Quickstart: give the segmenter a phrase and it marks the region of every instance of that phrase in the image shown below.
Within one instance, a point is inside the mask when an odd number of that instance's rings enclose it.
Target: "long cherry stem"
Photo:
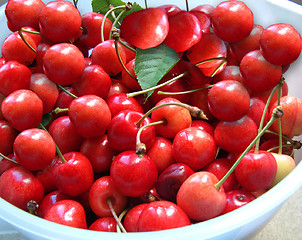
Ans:
[[[22,27],[18,32],[19,35],[26,45],[35,53],[36,53],[36,49],[31,46],[25,38],[22,32]]]
[[[108,198],[107,197],[106,202],[108,205],[111,212],[119,227],[123,233],[127,233],[124,227],[121,223],[121,222],[114,209],[112,204],[112,200],[111,198]]]
[[[236,161],[230,169],[219,182],[215,184],[216,189],[219,190],[222,185],[225,181],[235,169],[240,162],[246,154],[250,151],[253,146],[260,138],[266,131],[274,122],[277,119],[283,116],[283,111],[281,107],[279,106],[275,108],[271,117],[269,121],[265,126],[257,135],[254,139],[244,151]]]
[[[66,93],[76,99],[77,98],[79,98],[77,96],[67,90],[62,86],[58,84],[57,83],[58,88]]]
[[[9,158],[3,154],[1,153],[0,152],[0,157],[2,157],[2,158],[7,160],[13,163],[18,164],[20,164],[18,162],[10,158]],[[1,160],[0,159],[0,161],[1,161]]]
[[[200,91],[211,88],[214,85],[210,85],[200,88],[190,90],[181,92],[172,92],[158,91],[157,94],[160,95],[177,95],[188,94],[193,93],[199,91]]]

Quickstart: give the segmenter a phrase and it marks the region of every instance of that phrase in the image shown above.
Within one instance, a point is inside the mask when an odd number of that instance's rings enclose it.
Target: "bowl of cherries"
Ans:
[[[120,0],[31,1],[9,0],[0,10],[1,35],[0,86],[0,218],[29,239],[79,239],[83,240],[102,239],[226,239],[243,239],[254,236],[273,216],[287,199],[302,185],[301,174],[302,97],[299,79],[302,74],[302,60],[300,56],[302,46],[301,31],[302,7],[284,0],[276,1],[229,0],[223,1],[148,1],[124,2]]]

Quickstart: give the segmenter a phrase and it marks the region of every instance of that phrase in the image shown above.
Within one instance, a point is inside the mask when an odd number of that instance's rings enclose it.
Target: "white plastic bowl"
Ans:
[[[295,155],[297,166],[284,180],[272,189],[263,195],[247,205],[237,210],[222,216],[200,223],[195,224],[182,228],[161,231],[159,232],[137,233],[128,233],[126,234],[99,232],[72,228],[50,222],[27,213],[17,208],[0,198],[0,217],[28,239],[35,239],[40,240],[44,239],[81,240],[94,240],[98,239],[109,240],[149,240],[153,239],[162,240],[205,239],[245,239],[253,236],[262,229],[280,208],[285,201],[302,185],[302,165],[298,164],[302,156],[302,152],[298,151]],[[247,0],[246,3],[254,13],[255,21],[265,27],[271,24],[280,22],[292,24],[302,34],[302,28],[301,22],[302,18],[302,7],[285,0]],[[289,95],[293,95],[302,98],[301,83],[300,79],[302,75],[302,55],[290,68],[290,70],[285,74],[286,80],[289,86]],[[6,21],[4,13],[5,6],[0,7],[0,24],[1,28],[0,37],[0,44],[2,44],[6,36],[10,33],[6,26]],[[79,10],[83,13],[91,11],[90,1],[79,0]],[[174,0],[149,0],[149,7],[165,4],[175,4]],[[209,3],[215,6],[221,1],[207,1],[189,0],[191,9],[199,4]],[[178,1],[179,6],[185,9],[185,1]],[[144,1],[139,0],[138,3],[144,6]]]

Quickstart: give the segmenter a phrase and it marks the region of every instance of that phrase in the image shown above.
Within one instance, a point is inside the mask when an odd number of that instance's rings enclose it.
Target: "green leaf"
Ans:
[[[113,5],[114,7],[121,6],[125,5],[126,3],[120,0],[92,0],[92,10],[95,12],[99,12],[104,15],[105,15],[108,10],[110,5]],[[123,18],[135,11],[138,11],[143,9],[140,5],[135,2],[134,1],[132,9],[123,14],[120,19],[120,22],[122,22]],[[119,16],[117,15],[122,11],[120,8],[113,12],[115,12],[115,16]],[[107,17],[113,22],[114,20],[112,16],[110,15]]]
[[[44,113],[41,124],[44,126],[45,126],[51,121],[52,117],[52,113],[46,113],[45,115]],[[36,127],[41,129],[41,127],[40,126]]]
[[[137,76],[138,81],[143,91],[144,90],[148,89],[157,85],[157,84],[166,73],[179,61],[179,57],[175,50],[169,47],[164,44],[162,44],[156,47],[147,49],[142,49],[136,48],[135,68],[135,72]],[[151,91],[146,94],[147,99],[151,95],[153,91]]]

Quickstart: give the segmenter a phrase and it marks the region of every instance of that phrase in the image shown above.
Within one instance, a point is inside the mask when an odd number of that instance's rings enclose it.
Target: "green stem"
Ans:
[[[57,83],[58,88],[66,93],[76,99],[77,98],[79,98],[77,96],[72,93],[68,91],[62,86],[58,84]]]
[[[31,46],[25,38],[23,34],[21,29],[23,28],[21,28],[18,32],[19,35],[26,45],[35,53],[36,53],[36,49]]]
[[[219,69],[223,67],[227,62],[226,57],[222,62],[214,71],[210,76],[210,77],[214,77],[219,70]]]
[[[136,52],[136,50],[127,44],[119,38],[117,38],[117,41],[124,46],[130,50],[134,52]]]
[[[120,229],[123,233],[127,233],[124,227],[119,219],[119,218],[116,213],[113,207],[112,203],[112,199],[110,197],[106,199],[106,203],[107,203],[112,214],[118,225]]]
[[[273,147],[267,150],[268,152],[272,152],[274,150],[279,149],[279,145],[274,147]],[[293,147],[292,144],[284,144],[283,143],[282,148],[290,147],[291,149]],[[278,154],[280,154],[279,151]]]
[[[115,27],[117,24],[122,15],[127,11],[127,8],[124,8],[119,14],[114,21],[111,28],[109,35],[109,38],[110,40],[112,36],[112,32]]]
[[[215,184],[216,189],[219,190],[222,185],[225,181],[235,169],[240,162],[246,154],[250,151],[253,146],[261,137],[266,131],[273,123],[276,119],[281,117],[282,109],[278,107],[276,108],[275,108],[271,118],[267,124],[265,126],[257,135],[254,139],[244,151],[236,161],[230,169],[219,182]]]
[[[183,73],[163,83],[147,89],[131,93],[129,93],[128,92],[127,97],[131,98],[129,97],[134,97],[138,95],[147,93],[148,92],[153,91],[168,84],[173,82],[185,76],[190,73],[187,71]]]
[[[224,57],[216,57],[218,58],[213,58],[204,60],[195,64],[196,66],[203,65],[201,64],[207,63],[213,61],[217,61],[221,60],[225,61],[227,59]]]
[[[282,118],[278,118],[278,122],[279,138],[279,145],[278,154],[282,154],[282,143],[283,145],[282,139],[283,141],[282,134],[281,119]],[[279,107],[280,105],[280,101],[281,95],[282,85],[278,84],[279,85],[278,90],[278,98],[277,103]]]
[[[68,112],[70,110],[67,108],[60,108],[58,107],[52,111],[56,114],[57,114],[65,112]]]
[[[0,152],[0,157],[2,157],[2,158],[7,160],[16,164],[20,164],[18,162],[10,158],[9,158],[3,154],[1,153]],[[0,159],[0,161],[1,161],[1,160]]]
[[[210,85],[200,88],[190,90],[181,92],[172,92],[158,91],[157,94],[162,95],[174,95],[189,94],[195,92],[200,91],[211,88],[214,85]]]
[[[55,142],[56,151],[58,155],[61,159],[62,163],[66,163],[67,162],[62,153],[58,147],[56,143]],[[45,127],[40,123],[39,126],[45,131],[52,137],[51,135]]]
[[[119,222],[122,222],[123,217],[128,213],[129,209],[128,207],[127,209],[126,209],[118,216]],[[117,232],[120,233],[121,233],[121,228],[120,230],[119,225],[117,222]]]
[[[286,135],[282,135],[282,138],[289,142],[293,144],[295,141],[293,140],[287,136]],[[266,133],[272,134],[278,136],[279,136],[279,133],[269,130],[267,130]]]

